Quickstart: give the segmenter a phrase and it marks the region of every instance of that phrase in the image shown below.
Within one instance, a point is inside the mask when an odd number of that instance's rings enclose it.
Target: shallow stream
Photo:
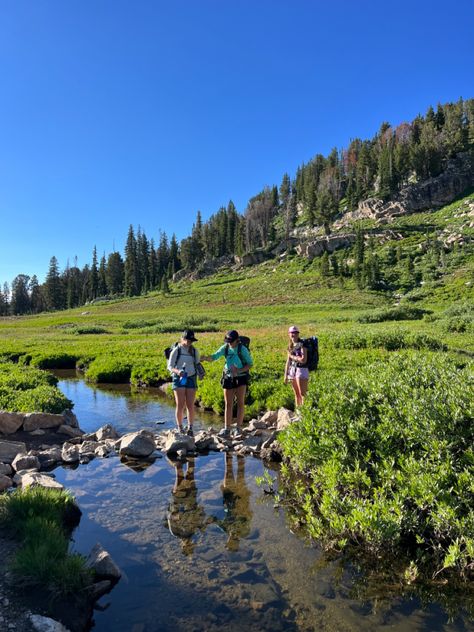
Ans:
[[[226,630],[291,631],[329,630],[340,632],[359,630],[431,631],[438,630],[474,630],[474,626],[467,616],[457,615],[451,622],[439,604],[433,603],[422,605],[417,598],[384,597],[385,590],[364,600],[357,599],[357,578],[353,570],[339,560],[327,561],[321,551],[290,531],[283,509],[274,509],[273,497],[263,494],[254,479],[266,470],[260,461],[252,457],[240,458],[220,453],[209,453],[178,467],[166,458],[159,458],[147,467],[133,469],[118,458],[96,459],[75,469],[57,468],[54,473],[57,479],[73,492],[83,512],[81,523],[74,533],[74,549],[86,555],[97,541],[108,550],[123,572],[122,578],[109,595],[102,598],[94,615],[94,632],[189,632]],[[59,388],[75,403],[74,410],[84,431],[94,431],[106,423],[112,423],[121,433],[142,428],[165,429],[174,427],[174,410],[158,392],[132,393],[127,386],[92,388],[72,372],[61,372]],[[220,419],[199,414],[194,428],[220,425]]]

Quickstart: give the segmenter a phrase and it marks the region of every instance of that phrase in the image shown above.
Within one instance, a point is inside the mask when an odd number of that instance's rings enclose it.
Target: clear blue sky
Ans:
[[[315,155],[346,146],[352,137],[371,138],[385,119],[394,125],[425,112],[430,104],[474,97],[474,0],[433,1],[325,0],[0,0],[0,282],[11,281],[17,273],[36,274],[43,282],[52,254],[58,258],[61,269],[77,255],[80,267],[90,261],[94,244],[100,254],[123,248],[129,224],[141,225],[149,238],[157,236],[160,228],[180,239],[189,233],[198,208],[205,220],[231,199],[242,213],[249,198],[267,185],[279,184],[285,170],[293,176],[298,165]]]

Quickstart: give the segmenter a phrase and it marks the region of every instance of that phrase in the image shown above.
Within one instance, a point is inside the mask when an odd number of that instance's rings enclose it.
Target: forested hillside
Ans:
[[[408,290],[438,276],[464,258],[461,252],[469,235],[447,241],[436,223],[425,222],[425,236],[421,262],[419,250],[402,252],[392,235],[381,259],[378,246],[380,239],[375,223],[364,221],[364,215],[356,212],[367,199],[374,199],[381,204],[399,197],[418,184],[433,181],[451,169],[453,188],[446,191],[450,201],[465,191],[461,185],[474,181],[474,99],[429,108],[425,116],[393,126],[386,122],[382,123],[377,134],[370,140],[355,139],[343,150],[333,149],[327,157],[320,154],[298,168],[293,177],[285,172],[279,185],[267,186],[250,199],[243,213],[239,213],[231,201],[204,222],[199,211],[189,236],[178,243],[174,234],[170,239],[163,231],[156,238],[149,238],[143,229],[130,226],[123,255],[117,251],[99,256],[94,246],[91,263],[79,268],[75,260],[62,270],[55,256],[51,258],[49,271],[43,284],[36,277],[20,274],[0,292],[0,315],[34,313],[75,307],[98,299],[135,296],[159,289],[166,293],[172,280],[210,267],[211,272],[219,265],[242,265],[245,254],[259,252],[256,262],[291,251],[310,237],[322,237],[350,229],[351,235],[331,248],[319,248],[321,274],[354,279],[358,286],[373,289]],[[430,195],[415,209],[428,211],[440,206]],[[440,178],[437,189],[448,186]],[[463,173],[457,173],[458,165],[462,165]],[[397,228],[395,219],[389,226]]]

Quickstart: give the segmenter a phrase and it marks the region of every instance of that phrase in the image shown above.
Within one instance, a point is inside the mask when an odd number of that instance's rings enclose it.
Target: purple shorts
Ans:
[[[290,367],[288,375],[289,380],[298,379],[309,379],[309,371],[307,367]]]

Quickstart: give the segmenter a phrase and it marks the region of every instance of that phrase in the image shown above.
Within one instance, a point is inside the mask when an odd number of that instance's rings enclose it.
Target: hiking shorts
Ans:
[[[290,367],[289,374],[288,372],[288,377],[290,380],[297,379],[309,379],[309,371],[307,367]]]
[[[221,379],[221,384],[223,389],[227,390],[231,389],[235,389],[241,386],[247,386],[249,382],[249,373],[239,375],[234,377],[224,374]]]
[[[197,389],[197,379],[196,375],[189,376],[187,377],[187,381],[185,386],[180,386],[179,384],[181,377],[175,374],[174,374],[172,378],[172,390],[175,390],[179,388],[192,389]]]

